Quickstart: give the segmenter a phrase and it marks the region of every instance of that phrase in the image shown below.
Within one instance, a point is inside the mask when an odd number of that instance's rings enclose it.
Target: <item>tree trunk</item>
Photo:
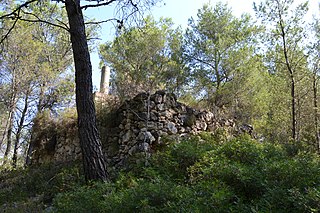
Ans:
[[[8,117],[5,124],[5,128],[0,142],[0,147],[1,149],[2,145],[5,140],[6,139],[9,127],[12,114],[12,112],[10,108],[8,115]]]
[[[3,165],[5,165],[7,163],[8,157],[11,151],[12,141],[12,132],[14,121],[14,114],[16,106],[14,102],[14,105],[12,107],[10,112],[11,114],[9,121],[9,124],[6,136],[7,136],[7,146],[4,154],[4,158]]]
[[[313,98],[314,116],[314,123],[315,129],[316,147],[319,154],[320,152],[320,137],[318,123],[318,108],[317,91],[317,74],[315,71],[313,74]]]
[[[66,0],[65,4],[68,16],[73,53],[75,66],[76,94],[76,102],[78,117],[78,126],[80,145],[82,150],[83,162],[86,181],[95,180],[99,180],[106,181],[107,179],[106,166],[101,143],[96,123],[95,110],[92,91],[92,69],[87,41],[86,37],[84,21],[80,5],[80,0]]]
[[[43,110],[42,106],[43,108],[44,96],[44,87],[43,89],[44,85],[42,83],[40,87],[39,98],[37,106],[37,111],[40,112]]]
[[[287,34],[286,36],[285,27],[282,18],[281,13],[278,14],[280,14],[279,19],[280,17],[279,25],[280,23],[280,28],[281,32],[283,52],[285,58],[285,62],[289,75],[291,82],[291,106],[292,126],[292,139],[295,143],[297,138],[296,131],[297,126],[295,125],[297,124],[296,117],[296,104],[295,89],[295,85],[294,70],[292,69],[288,54],[287,44],[286,39]]]
[[[4,122],[6,122],[2,136],[1,140],[0,141],[0,150],[1,148],[3,143],[7,136],[9,126],[11,115],[10,111],[8,114],[8,119]]]
[[[23,129],[24,124],[27,113],[29,102],[28,104],[29,94],[29,90],[26,94],[24,102],[24,107],[21,114],[20,120],[18,124],[15,141],[14,146],[12,161],[12,164],[13,168],[16,168],[17,164],[17,160],[18,150],[19,142],[21,137],[21,133]]]
[[[33,139],[34,135],[32,128],[31,131],[31,135],[28,148],[27,150],[25,162],[25,166],[30,166],[32,163],[32,156],[34,145]]]
[[[7,161],[8,156],[11,150],[11,146],[12,142],[11,138],[12,136],[12,132],[14,121],[14,117],[16,109],[17,95],[17,86],[15,69],[13,69],[12,81],[11,90],[12,93],[10,98],[9,107],[8,117],[5,130],[6,131],[3,135],[3,137],[1,141],[0,146],[0,148],[6,136],[7,140],[7,144],[6,149],[4,154],[4,158],[3,165],[5,165]]]
[[[296,124],[297,123],[296,118],[296,109],[295,86],[295,82],[293,76],[291,76],[291,107],[292,113],[291,111],[292,117],[292,138],[295,142],[297,138],[296,129],[297,129]]]

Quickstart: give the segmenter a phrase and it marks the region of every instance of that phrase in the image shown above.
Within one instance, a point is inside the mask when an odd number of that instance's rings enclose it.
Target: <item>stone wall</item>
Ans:
[[[208,131],[212,132],[218,128],[222,127],[231,134],[235,131],[235,123],[231,120],[220,118],[216,113],[197,110],[178,102],[174,94],[167,93],[163,91],[159,91],[154,94],[141,93],[131,100],[127,101],[119,108],[115,114],[117,115],[115,124],[111,131],[107,133],[105,149],[107,158],[109,164],[121,167],[125,167],[137,161],[145,160],[160,146],[169,138],[177,140],[182,137],[186,137],[197,134],[204,131]]]
[[[216,113],[207,111],[203,111],[192,108],[178,102],[174,94],[168,93],[164,91],[159,91],[154,94],[141,93],[132,99],[125,102],[113,113],[108,114],[109,118],[102,122],[98,120],[104,150],[109,167],[120,168],[127,167],[131,164],[141,161],[147,161],[151,154],[160,146],[164,145],[166,139],[171,139],[178,140],[182,137],[187,137],[190,135],[195,135],[201,132],[206,131],[212,132],[221,127],[231,135],[238,131],[233,120],[223,118]],[[49,160],[54,161],[61,161],[73,159],[78,159],[81,157],[78,139],[74,136],[76,133],[69,137],[66,133],[62,135],[57,133],[55,137],[55,144]],[[46,145],[53,139],[42,139],[41,146],[35,148],[37,155],[33,160],[37,162],[42,162],[47,159],[45,150]]]
[[[81,159],[81,150],[79,144],[78,132],[77,128],[76,115],[75,111],[71,112],[68,112],[69,115],[63,115],[62,118],[54,118],[47,112],[37,116],[34,121],[31,144],[32,152],[31,160],[31,164],[35,164],[51,162],[63,162],[72,161],[76,160]]]

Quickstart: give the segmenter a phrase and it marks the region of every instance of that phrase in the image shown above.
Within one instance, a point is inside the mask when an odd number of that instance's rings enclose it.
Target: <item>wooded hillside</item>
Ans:
[[[32,211],[87,212],[90,207],[93,212],[172,211],[200,212],[215,209],[220,212],[320,212],[319,165],[320,141],[319,116],[320,25],[319,16],[306,19],[309,7],[308,1],[302,3],[294,0],[263,0],[253,5],[255,16],[245,13],[237,17],[224,1],[204,5],[199,9],[196,17],[190,17],[188,27],[183,29],[174,25],[175,20],[165,17],[158,19],[143,13],[156,5],[165,7],[160,0],[126,1],[113,0],[107,1],[77,0],[41,1],[37,0],[11,1],[0,2],[0,207],[10,212],[18,209],[23,212]],[[139,149],[138,138],[157,140],[163,133],[179,135],[169,138],[170,142],[151,152],[150,162],[140,166],[132,165],[132,171],[113,170],[109,152],[103,144],[106,138],[114,137],[114,147],[127,153],[126,147]],[[38,145],[49,138],[54,145],[61,143],[63,139],[77,137],[77,156],[81,156],[81,160],[69,159],[59,165],[52,163],[35,168],[31,164]],[[111,73],[108,94],[95,93],[101,97],[112,97],[109,102],[94,102],[90,54],[98,48],[102,66],[109,66]],[[202,133],[210,125],[197,127],[196,120],[200,112],[223,112],[223,121],[239,127],[243,125],[249,126],[253,133],[250,137],[246,133],[227,138],[223,124],[210,133]],[[139,94],[149,94],[146,104],[137,106],[146,110],[130,118],[125,113],[115,110]],[[83,15],[83,10],[114,6],[114,17],[103,21],[89,20]],[[117,30],[114,40],[99,45],[95,40],[108,32],[99,32],[98,25],[108,21],[113,23]],[[187,132],[185,120],[191,113],[178,109],[179,104],[199,111]],[[101,130],[101,122],[110,127],[120,121],[126,124],[116,137],[111,130]],[[163,94],[173,94],[174,103],[167,110]],[[151,95],[159,90],[163,91],[160,102],[150,99]],[[191,133],[188,137],[180,138],[183,132]],[[143,126],[139,124],[141,116],[146,121]],[[139,126],[132,131],[130,124]],[[192,137],[194,127],[197,137]],[[122,158],[120,151],[114,155]],[[151,110],[157,111],[152,118]],[[38,184],[35,180],[37,175],[40,179]]]

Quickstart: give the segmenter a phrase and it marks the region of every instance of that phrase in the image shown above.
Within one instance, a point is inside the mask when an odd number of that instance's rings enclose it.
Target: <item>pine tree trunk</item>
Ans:
[[[296,106],[295,87],[295,82],[294,71],[292,68],[289,58],[286,39],[287,36],[285,30],[285,26],[282,19],[281,14],[280,15],[280,21],[279,21],[281,33],[282,41],[283,52],[285,60],[285,63],[288,70],[289,75],[291,82],[291,107],[292,135],[292,139],[295,143],[297,140],[297,129],[296,110]]]
[[[296,114],[296,106],[295,89],[295,83],[294,78],[295,77],[291,76],[291,109],[292,113],[291,111],[292,121],[292,138],[295,142],[297,139],[297,131],[296,133],[297,128],[296,123],[297,125]]]
[[[84,21],[80,5],[80,0],[66,0],[65,4],[68,16],[70,31],[75,67],[76,91],[76,102],[78,117],[78,127],[80,144],[82,152],[85,177],[87,181],[94,180],[99,180],[106,181],[107,179],[106,166],[101,143],[96,123],[95,110],[92,91],[92,69],[87,41],[86,37]]]
[[[31,129],[31,136],[29,142],[28,148],[27,150],[25,162],[25,166],[30,166],[32,163],[32,156],[34,145],[34,141],[33,143],[34,136],[33,129]]]
[[[29,91],[25,94],[24,107],[21,114],[20,120],[18,124],[17,129],[14,146],[12,161],[12,164],[13,168],[16,168],[17,164],[18,154],[18,148],[24,124],[27,113],[28,108],[29,104],[28,100],[29,98]]]
[[[16,111],[17,93],[17,89],[16,81],[15,70],[13,70],[13,76],[11,88],[12,92],[10,99],[8,117],[7,122],[5,130],[6,131],[3,135],[0,146],[3,142],[6,136],[7,142],[7,144],[6,149],[4,155],[3,165],[5,165],[7,162],[9,154],[11,150],[12,142],[12,131],[14,123],[14,116]]]
[[[12,107],[11,115],[9,120],[9,124],[6,136],[7,136],[7,144],[6,149],[4,154],[4,158],[3,165],[5,165],[7,163],[8,159],[8,157],[11,151],[12,141],[12,132],[14,121],[14,114],[16,105],[15,107],[15,105],[13,106]]]
[[[313,99],[314,117],[315,134],[316,142],[316,147],[319,154],[320,152],[320,136],[318,124],[318,108],[317,85],[317,74],[315,71],[313,74]]]
[[[5,121],[6,123],[4,127],[4,129],[1,140],[0,141],[0,148],[1,148],[3,143],[5,140],[7,136],[9,126],[11,115],[13,113],[9,112],[8,115],[8,119]]]
[[[2,135],[2,137],[0,141],[0,148],[1,148],[3,143],[5,140],[6,139],[9,127],[12,114],[11,109],[8,114],[8,117],[6,121],[4,131]]]

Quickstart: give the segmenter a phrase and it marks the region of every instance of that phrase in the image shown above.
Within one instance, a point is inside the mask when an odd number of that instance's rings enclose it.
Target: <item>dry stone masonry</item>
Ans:
[[[142,161],[146,163],[153,152],[166,143],[166,141],[177,141],[183,137],[187,137],[191,135],[196,135],[204,131],[212,132],[221,127],[231,135],[235,133],[237,128],[233,120],[222,118],[216,113],[194,109],[178,102],[174,94],[163,91],[159,91],[154,94],[141,93],[132,99],[124,102],[109,118],[107,127],[100,123],[100,130],[105,153],[109,168],[125,168],[129,166],[133,163],[141,162]],[[49,159],[55,161],[61,161],[80,158],[80,151],[78,139],[74,137],[68,137],[67,134],[55,136],[56,140],[53,150],[49,153],[53,156],[47,158],[44,151],[36,151],[37,155],[33,160],[39,163]],[[45,150],[45,144],[50,142],[52,139],[43,139],[37,149]]]
[[[81,158],[81,150],[79,145],[79,141],[77,127],[76,122],[77,124],[75,115],[71,118],[60,120],[54,119],[47,116],[43,116],[35,119],[33,128],[31,144],[32,150],[31,164],[35,164],[51,162],[65,162],[77,160]]]
[[[124,103],[116,113],[118,122],[107,140],[106,153],[108,157],[108,164],[125,167],[134,161],[146,160],[153,152],[167,140],[162,140],[167,138],[179,140],[179,138],[197,134],[204,131],[213,131],[220,127],[223,127],[232,131],[235,126],[233,120],[219,119],[215,113],[204,111],[200,111],[187,106],[178,102],[174,94],[163,91],[159,91],[154,94],[141,93],[131,100]]]

